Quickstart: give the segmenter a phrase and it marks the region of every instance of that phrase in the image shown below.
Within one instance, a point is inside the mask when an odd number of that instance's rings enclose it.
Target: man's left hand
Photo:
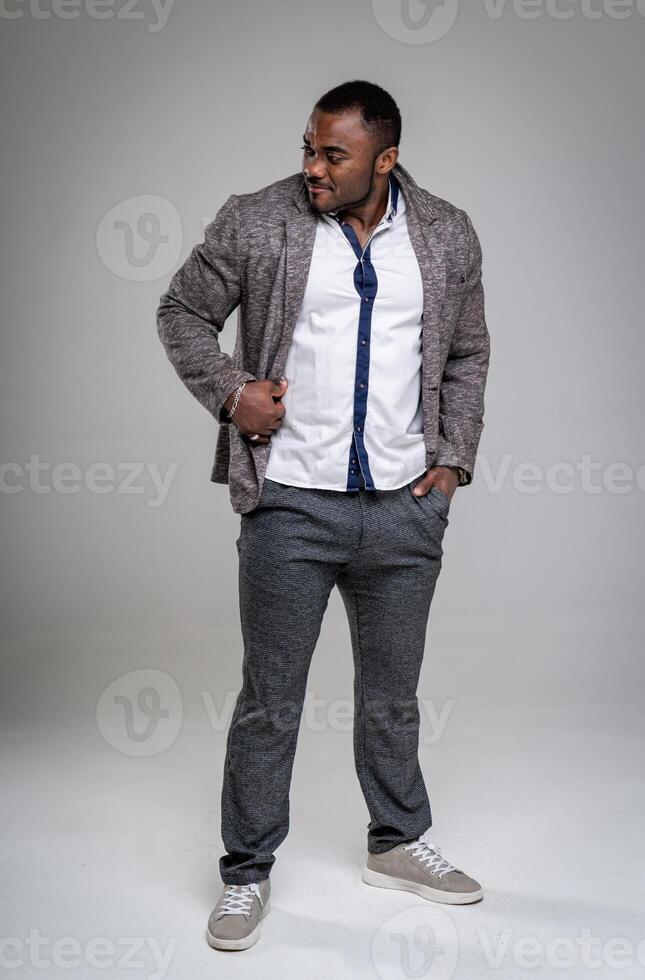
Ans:
[[[438,466],[430,468],[426,473],[413,488],[412,493],[417,496],[423,496],[429,492],[430,488],[434,485],[444,493],[451,501],[453,495],[459,484],[459,476],[457,467],[445,466]]]

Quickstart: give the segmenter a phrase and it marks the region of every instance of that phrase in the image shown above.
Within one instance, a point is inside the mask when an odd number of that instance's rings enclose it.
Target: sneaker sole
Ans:
[[[363,881],[371,886],[407,891],[418,895],[430,901],[446,904],[459,905],[473,903],[483,898],[483,889],[469,893],[453,893],[445,892],[417,882],[401,879],[375,871],[365,866],[363,872]]]
[[[213,936],[208,928],[206,931],[207,940],[210,947],[214,949],[230,951],[238,951],[246,949],[257,943],[261,935],[261,922],[268,913],[271,907],[269,899],[263,909],[260,920],[254,930],[247,936],[236,939],[221,939]]]

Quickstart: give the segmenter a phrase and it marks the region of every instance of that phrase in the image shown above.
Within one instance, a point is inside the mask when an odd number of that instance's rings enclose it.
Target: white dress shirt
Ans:
[[[347,491],[399,488],[426,471],[421,392],[423,289],[419,266],[408,235],[404,197],[394,176],[390,175],[388,207],[363,250],[351,225],[342,222],[335,213],[319,215],[309,276],[284,371],[289,384],[282,401],[286,410],[280,427],[272,436],[266,476],[271,480],[297,486]]]

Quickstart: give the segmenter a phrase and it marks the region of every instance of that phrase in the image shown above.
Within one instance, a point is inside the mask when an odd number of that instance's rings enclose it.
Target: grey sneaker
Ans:
[[[209,944],[212,948],[224,950],[243,950],[255,944],[260,937],[261,929],[260,922],[270,911],[270,878],[261,881],[244,885],[236,884],[226,884],[219,900],[208,920],[207,937]]]
[[[432,901],[449,904],[467,904],[483,899],[483,891],[479,883],[445,860],[426,832],[413,842],[399,845],[381,854],[369,854],[363,873],[363,881],[371,885],[408,891]]]

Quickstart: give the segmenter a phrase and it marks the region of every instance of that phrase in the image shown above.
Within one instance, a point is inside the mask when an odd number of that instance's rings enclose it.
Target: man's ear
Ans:
[[[383,151],[379,156],[377,167],[377,173],[388,175],[398,161],[399,151],[397,147],[390,147]]]

